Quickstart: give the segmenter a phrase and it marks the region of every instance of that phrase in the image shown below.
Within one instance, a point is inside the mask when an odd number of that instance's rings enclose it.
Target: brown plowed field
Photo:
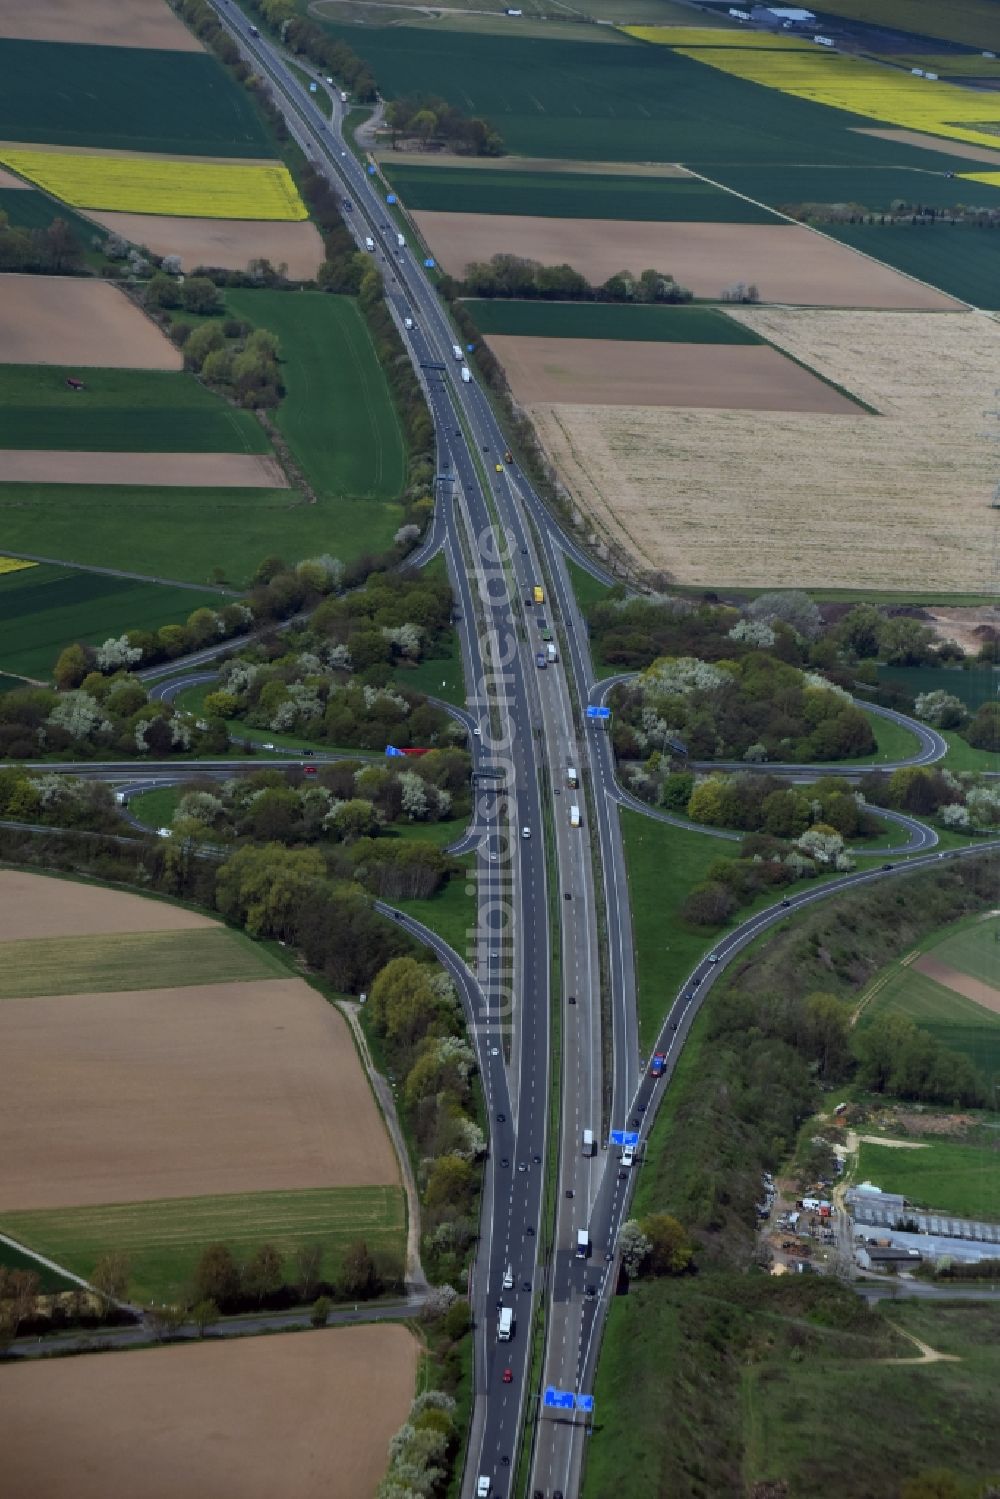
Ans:
[[[6,1001],[0,1006],[0,1054],[5,1060],[5,1082],[0,1098],[0,1207],[9,1211],[281,1190],[399,1183],[398,1166],[342,1016],[301,980],[288,979]]]
[[[960,303],[804,226],[701,223],[668,223],[465,214],[420,210],[412,214],[424,239],[444,270],[461,279],[468,264],[504,252],[550,264],[568,263],[597,285],[625,267],[637,271],[650,266],[669,274],[699,297],[718,298],[726,287],[737,282],[756,283],[763,302],[862,308],[956,310]]]
[[[322,241],[315,225],[308,221],[284,223],[280,222],[198,219],[116,212],[90,212],[88,216],[103,227],[131,242],[146,247],[157,255],[180,255],[185,273],[201,267],[243,270],[252,259],[266,258],[276,267],[284,263],[291,279],[311,280],[324,258]]]
[[[17,939],[200,929],[215,927],[217,923],[202,915],[161,901],[81,883],[12,870],[0,870],[0,942]]]
[[[7,189],[29,189],[30,184],[18,177],[4,168],[0,167],[0,188]]]
[[[16,363],[179,370],[183,364],[181,352],[171,344],[154,323],[141,313],[118,288],[97,280],[11,274],[0,275],[0,347],[4,363]]]
[[[879,411],[881,415],[780,414],[566,404],[536,405],[530,412],[563,481],[599,531],[680,583],[707,586],[901,588],[962,593],[991,587],[995,455],[983,436],[983,405],[976,392],[993,390],[1000,361],[1000,325],[980,313],[938,315],[765,309],[733,312],[757,332]]]
[[[1000,169],[1000,145],[996,151],[986,148],[906,129],[852,127],[859,133],[903,144],[915,146],[958,157],[987,163]]]
[[[941,985],[967,998],[995,1014],[1000,1014],[1000,990],[989,984],[959,970],[926,953],[915,960],[912,967]]]
[[[71,484],[136,485],[207,488],[213,487],[280,488],[288,486],[288,480],[277,460],[272,457],[245,454],[90,452],[5,449],[0,451],[0,482]]]
[[[858,416],[859,406],[768,346],[734,346],[490,335],[488,341],[507,375],[519,404],[550,403],[621,406],[701,407],[723,409],[819,412]]]
[[[170,9],[165,0],[88,0],[27,0],[27,3],[7,3],[0,6],[0,37],[8,38],[180,51],[201,51],[199,42]]]
[[[4,1492],[14,1499],[279,1499],[371,1499],[386,1469],[388,1441],[404,1421],[413,1397],[420,1344],[402,1325],[368,1325],[278,1337],[237,1339],[79,1358],[0,1366],[0,1399],[4,1412]]]
[[[373,153],[376,160],[386,165],[393,164],[470,168],[479,171],[493,169],[504,171],[567,174],[629,176],[667,178],[684,178],[692,175],[688,170],[676,164],[655,163],[591,161],[578,161],[508,155],[491,158],[430,151],[380,149]]]

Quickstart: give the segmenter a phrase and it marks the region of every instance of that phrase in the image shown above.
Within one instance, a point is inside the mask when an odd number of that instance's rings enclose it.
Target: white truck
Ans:
[[[579,785],[578,774],[575,768],[569,767],[567,770],[567,784],[571,789],[575,789]]]
[[[623,1147],[620,1162],[621,1166],[625,1168],[629,1168],[634,1164],[635,1154],[634,1146],[627,1145]]]
[[[346,91],[340,91],[340,99],[342,103],[348,103],[348,95]]]
[[[501,1306],[499,1311],[498,1330],[498,1340],[503,1341],[510,1341],[513,1333],[513,1311],[510,1307]]]
[[[596,1152],[596,1142],[593,1130],[585,1128],[582,1132],[582,1155],[585,1157],[593,1157]]]
[[[481,1475],[477,1478],[476,1499],[490,1499],[490,1480],[488,1476]]]
[[[547,656],[549,664],[555,664],[558,660],[557,648],[554,642],[548,642],[546,648]]]
[[[374,238],[370,235],[366,235],[364,241],[365,249],[370,252],[374,252],[375,248],[375,243]]]
[[[414,321],[412,317],[408,316],[403,318],[405,330],[413,330],[414,326]]]
[[[581,813],[578,804],[572,804],[570,808],[570,824],[572,828],[579,828],[581,825]]]
[[[576,1247],[575,1254],[577,1258],[585,1259],[589,1258],[591,1250],[590,1238],[588,1230],[580,1230],[577,1234]]]
[[[401,233],[397,232],[396,237],[397,245],[400,249],[405,248],[405,236]]]
[[[452,344],[452,351],[454,359],[458,362],[462,362],[463,358],[463,353],[461,347],[456,344]]]
[[[460,371],[461,378],[464,383],[470,383],[471,379],[471,373],[468,366],[462,364]]]

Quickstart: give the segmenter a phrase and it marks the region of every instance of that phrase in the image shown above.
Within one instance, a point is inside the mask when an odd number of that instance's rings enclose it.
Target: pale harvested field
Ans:
[[[96,280],[12,274],[0,275],[0,347],[4,363],[43,364],[181,370],[182,356],[152,321],[137,309],[118,288]]]
[[[175,161],[240,166],[262,165],[272,167],[275,163],[275,157],[264,158],[186,155],[173,153],[166,154],[99,147],[67,145],[48,145],[33,143],[28,149],[39,151],[52,151],[62,155],[97,155],[103,157],[129,159],[144,161]],[[5,140],[0,142],[0,151],[25,150],[24,142]]]
[[[27,190],[31,185],[4,168],[0,167],[0,188],[7,189],[22,189]]]
[[[692,173],[678,164],[648,162],[573,161],[568,159],[528,158],[511,155],[499,157],[474,157],[443,152],[412,150],[396,150],[379,148],[372,154],[381,164],[393,164],[471,168],[477,171],[494,169],[503,171],[595,175],[631,176],[665,178],[692,177]]]
[[[1000,366],[1000,326],[979,314],[926,315],[744,309],[733,315],[883,413],[879,416],[780,415],[575,405],[537,405],[531,413],[565,484],[601,533],[621,544],[643,562],[687,584],[937,589],[943,594],[991,589],[995,454],[981,432]]]
[[[71,484],[142,485],[169,487],[243,487],[279,488],[288,486],[288,479],[277,460],[271,457],[245,454],[92,452],[4,449],[0,451],[0,482]]]
[[[169,216],[90,211],[88,217],[110,231],[133,243],[144,246],[158,255],[180,255],[185,273],[202,267],[244,270],[252,259],[266,258],[276,267],[285,263],[289,277],[298,280],[312,279],[324,257],[322,241],[316,226],[310,221],[288,222],[177,218]]]
[[[119,1357],[101,1355],[0,1366],[0,1399],[5,1413],[4,1493],[26,1499],[228,1499],[371,1499],[386,1469],[388,1441],[404,1421],[414,1394],[420,1344],[402,1325],[368,1325],[277,1337],[228,1340],[143,1350]]]
[[[0,37],[52,42],[64,42],[181,51],[201,51],[200,43],[163,0],[102,0],[0,0]]]
[[[995,151],[989,148],[960,142],[907,129],[851,127],[855,132],[903,144],[911,145],[970,160],[982,161],[1000,167],[1000,147]]]
[[[5,1084],[0,1097],[0,1208],[6,1211],[325,1187],[399,1184],[397,1163],[343,1017],[302,980],[293,978],[125,992],[7,1000],[0,1006],[0,1054],[5,1058]]]
[[[856,404],[768,346],[737,346],[491,335],[487,341],[506,371],[516,400],[521,404],[566,403],[590,405],[737,408],[747,410],[819,412],[858,415]]]
[[[791,224],[764,225],[644,222],[466,214],[419,210],[412,215],[425,241],[444,269],[460,279],[470,261],[487,261],[494,253],[511,253],[547,264],[568,263],[597,285],[625,267],[637,272],[648,266],[669,274],[698,296],[718,298],[725,287],[741,280],[758,285],[761,301],[842,307],[951,310],[960,303],[805,227]]]
[[[913,968],[943,986],[961,995],[993,1013],[1000,1014],[1000,990],[935,958],[931,955],[925,954],[915,960]]]
[[[162,902],[119,891],[12,870],[0,870],[0,942],[15,939],[202,929],[217,927],[218,923],[200,914]]]

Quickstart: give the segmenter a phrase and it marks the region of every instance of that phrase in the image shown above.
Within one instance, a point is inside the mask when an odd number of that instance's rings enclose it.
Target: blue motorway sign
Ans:
[[[576,1397],[576,1406],[578,1410],[588,1413],[592,1413],[594,1408],[594,1396],[587,1394],[581,1394]]]
[[[390,205],[395,205],[397,202],[397,198],[396,194],[390,192],[386,196],[386,203]]]
[[[423,264],[425,268],[434,268],[436,264],[434,257],[429,257],[424,259]]]
[[[575,1409],[575,1402],[576,1398],[572,1392],[549,1386],[544,1390],[543,1405],[549,1408],[571,1410]]]
[[[610,1140],[611,1144],[621,1146],[637,1146],[640,1140],[640,1136],[639,1132],[619,1130],[610,1130]]]
[[[369,164],[367,168],[368,175],[376,175],[376,168],[374,164]]]
[[[588,719],[603,720],[608,720],[611,716],[611,709],[601,706],[588,706],[586,710],[586,715]]]

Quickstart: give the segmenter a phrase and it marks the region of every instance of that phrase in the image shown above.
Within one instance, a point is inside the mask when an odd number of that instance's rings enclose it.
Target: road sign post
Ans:
[[[586,709],[586,716],[588,720],[595,721],[606,727],[612,716],[611,710],[607,707],[601,706],[588,705]]]

